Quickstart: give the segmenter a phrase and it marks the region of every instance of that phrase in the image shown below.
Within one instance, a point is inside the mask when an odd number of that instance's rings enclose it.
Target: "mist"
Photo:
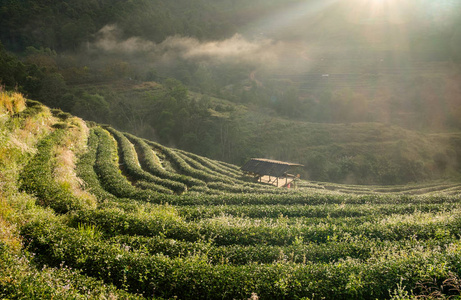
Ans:
[[[106,25],[97,33],[95,41],[90,46],[91,51],[97,51],[101,53],[130,56],[138,61],[142,56],[145,64],[158,65],[173,64],[179,60],[194,63],[204,63],[209,65],[224,64],[245,64],[257,69],[262,67],[275,69],[288,67],[301,69],[310,59],[308,53],[308,45],[300,41],[281,41],[263,37],[250,39],[245,37],[241,34],[237,33],[229,38],[220,40],[202,41],[192,37],[173,36],[167,37],[162,43],[156,43],[138,37],[120,38],[124,35],[116,25]]]
[[[292,4],[248,23],[237,29],[233,35],[219,39],[201,39],[193,37],[176,35],[168,36],[159,43],[136,36],[127,36],[117,24],[104,25],[94,36],[93,41],[88,46],[89,50],[103,55],[121,56],[139,68],[150,67],[168,72],[168,68],[175,68],[179,61],[186,64],[205,65],[210,67],[223,66],[243,66],[252,70],[262,70],[271,74],[340,73],[360,73],[369,72],[369,66],[379,64],[394,68],[406,65],[415,60],[440,59],[457,52],[457,46],[451,46],[447,43],[435,43],[424,37],[428,32],[446,30],[449,39],[456,41],[455,37],[450,28],[456,28],[454,24],[456,17],[454,1],[448,0],[435,3],[414,0],[402,1],[375,2],[359,0],[352,1],[331,0],[327,1],[309,1]]]

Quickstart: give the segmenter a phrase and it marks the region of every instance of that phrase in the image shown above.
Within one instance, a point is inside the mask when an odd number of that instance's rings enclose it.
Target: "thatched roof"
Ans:
[[[247,172],[255,174],[261,176],[266,175],[278,177],[282,177],[286,176],[287,172],[293,167],[304,166],[299,164],[267,159],[255,158],[251,158],[245,165],[241,167],[241,170]]]

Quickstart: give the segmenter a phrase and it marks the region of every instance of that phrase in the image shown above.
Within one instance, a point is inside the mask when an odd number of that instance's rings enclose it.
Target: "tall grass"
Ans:
[[[25,165],[33,159],[33,155],[37,153],[37,143],[52,131],[51,125],[55,122],[48,108],[42,106],[38,103],[33,103],[32,109],[24,107],[25,101],[20,94],[2,92],[0,88],[0,299],[140,299],[136,294],[130,294],[100,280],[81,275],[79,270],[72,270],[63,266],[54,268],[44,267],[37,268],[33,260],[35,255],[22,251],[24,241],[20,234],[21,227],[35,220],[49,220],[57,224],[60,220],[54,216],[50,210],[35,205],[37,199],[33,195],[17,190],[20,183],[18,178]],[[71,137],[68,146],[75,151],[76,140]],[[37,163],[48,163],[50,159],[42,160]],[[43,178],[43,173],[39,173],[39,177]]]
[[[96,204],[96,197],[84,189],[84,183],[76,174],[76,155],[82,154],[87,149],[87,142],[89,134],[89,130],[85,123],[81,119],[73,118],[68,120],[72,126],[67,129],[66,133],[60,141],[55,146],[53,150],[55,157],[53,171],[53,176],[57,183],[71,192],[77,198],[85,199],[86,202]]]
[[[7,202],[0,189],[0,244],[5,245],[11,249],[15,252],[19,251],[21,247],[21,242],[19,238],[18,232],[16,231],[16,227],[12,223],[8,221],[9,216],[14,212]]]
[[[26,108],[26,100],[23,96],[22,94],[16,92],[10,93],[12,92],[0,91],[0,114],[4,114],[13,115],[22,111]]]

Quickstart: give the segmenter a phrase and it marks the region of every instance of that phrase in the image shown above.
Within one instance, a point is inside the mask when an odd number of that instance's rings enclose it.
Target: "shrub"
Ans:
[[[59,213],[65,213],[71,210],[83,209],[93,207],[93,204],[88,199],[84,199],[73,196],[68,187],[58,184],[53,177],[53,148],[62,138],[65,133],[65,130],[57,130],[41,140],[37,147],[38,151],[34,158],[26,166],[21,173],[20,178],[21,182],[21,189],[30,194],[36,195],[41,205],[50,207]]]
[[[159,192],[164,193],[171,194],[172,190],[178,193],[181,193],[185,191],[186,187],[184,184],[164,178],[160,178],[153,175],[145,171],[140,167],[137,159],[137,155],[134,148],[127,138],[121,133],[109,127],[107,130],[114,136],[117,141],[119,145],[119,150],[122,163],[123,161],[124,170],[129,177],[135,180],[139,180],[151,183],[148,188]],[[144,187],[148,187],[145,184]]]
[[[153,202],[162,202],[164,198],[162,198],[160,194],[150,190],[140,190],[131,185],[127,179],[122,175],[120,170],[117,165],[118,158],[115,141],[112,138],[107,131],[99,127],[92,128],[99,138],[98,148],[96,156],[95,169],[101,184],[105,190],[118,197],[136,199]]]
[[[159,158],[155,159],[153,151],[151,147],[145,142],[141,139],[129,134],[125,134],[135,145],[139,149],[140,155],[140,160],[141,164],[147,171],[156,176],[157,176],[175,181],[181,182],[189,187],[196,186],[203,186],[206,184],[203,181],[189,176],[169,172],[164,169],[157,163],[158,159]]]
[[[19,113],[26,109],[26,100],[21,93],[13,92],[14,93],[2,91],[0,89],[0,113],[4,113],[4,112],[10,115],[11,116],[15,114]]]

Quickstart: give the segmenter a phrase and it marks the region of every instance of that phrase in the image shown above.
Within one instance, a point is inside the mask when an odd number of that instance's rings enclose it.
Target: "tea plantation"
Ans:
[[[296,189],[284,189],[254,182],[240,171],[239,167],[175,149],[100,125],[88,122],[24,99],[19,94],[0,92],[0,298],[15,299],[374,299],[459,299],[461,290],[461,183],[449,180],[404,186],[356,186],[316,182],[299,181]]]

